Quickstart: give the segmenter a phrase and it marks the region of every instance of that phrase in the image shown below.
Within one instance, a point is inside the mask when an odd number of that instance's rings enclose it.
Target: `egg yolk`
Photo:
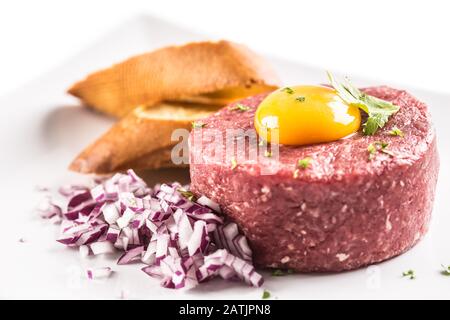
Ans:
[[[359,107],[346,104],[338,95],[333,88],[322,86],[294,86],[279,89],[267,96],[258,107],[255,116],[254,124],[259,136],[266,141],[289,145],[302,145],[334,141],[347,136],[357,131],[360,127],[361,119]],[[278,141],[271,141],[276,139],[278,135]]]

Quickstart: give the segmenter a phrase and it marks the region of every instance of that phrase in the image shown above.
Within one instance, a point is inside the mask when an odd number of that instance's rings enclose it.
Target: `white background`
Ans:
[[[129,0],[125,1],[79,0],[53,1],[49,0],[31,1],[0,1],[0,95],[16,88],[46,71],[59,65],[117,25],[137,14],[148,14],[158,16],[216,37],[222,37],[245,43],[257,50],[297,60],[301,62],[350,74],[368,76],[379,82],[387,81],[444,92],[450,92],[450,7],[447,1],[432,0],[422,1],[391,0],[363,1],[359,0],[320,1],[249,1],[239,0],[213,1]]]

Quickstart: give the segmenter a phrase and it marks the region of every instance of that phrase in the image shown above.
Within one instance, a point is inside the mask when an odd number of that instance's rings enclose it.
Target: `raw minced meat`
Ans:
[[[278,160],[260,156],[257,161],[244,161],[231,166],[226,153],[221,160],[211,154],[210,150],[225,151],[225,145],[204,138],[200,145],[194,141],[198,130],[215,129],[224,134],[226,129],[241,129],[254,131],[253,123],[255,110],[266,95],[258,95],[238,102],[250,107],[249,111],[241,112],[226,107],[203,121],[205,127],[192,130],[190,141],[190,160],[191,188],[196,193],[205,195],[220,204],[225,213],[240,226],[248,239],[253,250],[255,264],[261,267],[286,268],[304,272],[315,271],[339,271],[352,269],[385,260],[402,253],[412,247],[427,231],[431,214],[439,166],[435,134],[426,105],[406,92],[382,86],[363,89],[366,93],[392,102],[400,107],[399,112],[392,116],[386,125],[373,136],[365,136],[360,132],[350,137],[333,142],[306,146],[280,146]],[[368,145],[377,141],[386,141],[391,155],[378,151],[372,160],[368,159]],[[297,161],[307,157],[311,158],[309,166],[294,173]],[[404,137],[394,136],[389,133],[395,126],[403,132]],[[236,151],[250,153],[257,144],[246,145],[244,150]],[[278,168],[275,174],[260,174],[274,166]],[[235,154],[235,160],[243,155]]]

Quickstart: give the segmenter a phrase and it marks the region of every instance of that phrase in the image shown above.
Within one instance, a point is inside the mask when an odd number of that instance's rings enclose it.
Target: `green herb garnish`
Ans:
[[[234,170],[238,165],[238,164],[235,158],[233,157],[231,160],[231,170]]]
[[[403,137],[404,135],[404,133],[397,127],[395,127],[387,133],[391,134],[389,135]]]
[[[199,122],[192,122],[192,128],[194,129],[198,128],[202,128],[206,126],[206,124]]]
[[[380,145],[381,149],[381,150],[385,150],[387,148],[389,144],[387,142],[383,141],[379,142],[375,142]]]
[[[372,160],[374,158],[377,151],[377,149],[373,143],[372,143],[367,147],[367,151],[369,152],[369,160]]]
[[[368,114],[368,119],[363,125],[363,133],[366,135],[371,135],[375,134],[377,130],[385,125],[391,115],[395,114],[399,109],[399,107],[387,101],[365,94],[351,84],[348,80],[343,84],[336,81],[330,72],[327,73],[331,84],[343,101],[351,105],[357,106],[366,113]]]
[[[441,265],[443,269],[441,272],[441,274],[446,276],[450,276],[450,266]]]
[[[377,142],[380,148],[379,150],[383,153],[387,154],[393,157],[395,156],[393,152],[389,150],[388,149],[389,144],[386,142],[384,141],[380,141],[382,142]]]
[[[194,201],[195,199],[195,197],[193,193],[189,190],[187,190],[183,188],[178,188],[178,192],[180,192],[180,194],[186,198],[191,201]]]
[[[395,156],[393,152],[389,150],[388,149],[389,144],[387,142],[381,141],[376,141],[374,142],[369,144],[367,148],[367,150],[369,154],[369,160],[373,160],[375,156],[378,151],[382,152],[391,156]]]
[[[410,269],[411,270],[404,271],[402,274],[403,277],[410,277],[408,278],[412,280],[416,278],[415,271]]]
[[[295,100],[301,102],[305,102],[306,98],[304,96],[300,96],[296,98],[295,99]]]
[[[294,92],[294,90],[293,89],[289,87],[286,87],[281,90],[281,91],[285,92],[289,94],[293,94]]]
[[[229,110],[236,111],[244,112],[249,110],[250,108],[251,107],[238,103],[236,105],[229,108]]]
[[[280,269],[276,269],[272,271],[271,275],[274,276],[284,276],[285,274],[286,273],[282,270]]]
[[[298,160],[297,166],[302,169],[307,169],[311,162],[312,162],[312,158],[308,157],[306,157],[306,158]]]
[[[267,290],[264,290],[262,295],[262,299],[269,299],[271,297],[271,293]]]
[[[295,273],[293,272],[294,271],[290,269],[284,270],[280,269],[276,269],[272,271],[271,275],[274,276],[284,276]]]

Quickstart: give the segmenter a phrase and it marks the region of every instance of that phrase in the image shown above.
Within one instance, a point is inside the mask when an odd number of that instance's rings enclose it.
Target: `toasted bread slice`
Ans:
[[[141,169],[152,169],[175,166],[171,160],[171,149],[177,142],[171,140],[172,132],[176,129],[182,128],[190,130],[192,122],[205,117],[217,111],[219,107],[195,104],[167,103],[162,103],[150,108],[139,107],[115,124],[112,128],[91,145],[86,148],[70,165],[69,169],[83,173],[90,173],[105,174],[130,168]]]
[[[227,41],[199,42],[191,43],[181,46],[170,46],[148,53],[136,56],[116,65],[89,75],[86,79],[74,84],[67,92],[81,99],[86,105],[108,114],[118,117],[123,117],[136,107],[140,105],[155,106],[162,101],[180,101],[219,105],[224,105],[232,101],[249,95],[273,90],[278,86],[279,81],[267,62],[245,46]]]
[[[159,149],[123,164],[122,166],[117,169],[117,171],[124,171],[130,168],[137,170],[152,169],[169,168],[173,168],[175,167],[180,168],[184,167],[185,168],[190,166],[186,163],[174,164],[171,158],[172,149],[173,145]]]

